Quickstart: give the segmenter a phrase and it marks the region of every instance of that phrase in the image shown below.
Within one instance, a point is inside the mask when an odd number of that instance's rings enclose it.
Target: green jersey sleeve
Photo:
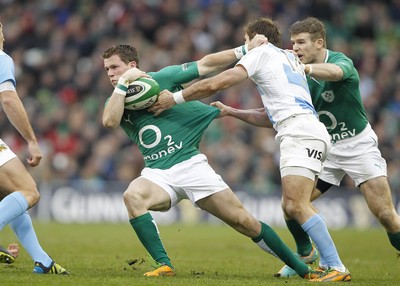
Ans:
[[[190,63],[185,63],[181,65],[175,65],[166,67],[157,72],[150,72],[149,74],[153,79],[157,81],[160,86],[161,91],[162,90],[166,89],[172,92],[178,91],[183,89],[182,84],[188,83],[195,79],[199,78],[199,74],[197,64],[197,62],[188,62]]]

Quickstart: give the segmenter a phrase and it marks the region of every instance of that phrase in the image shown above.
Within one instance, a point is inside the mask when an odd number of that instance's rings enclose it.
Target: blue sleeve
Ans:
[[[0,66],[2,67],[0,70],[0,83],[3,83],[7,81],[11,81],[12,82],[14,86],[16,86],[16,82],[14,72],[14,63],[12,59],[8,55],[3,52],[0,51]]]

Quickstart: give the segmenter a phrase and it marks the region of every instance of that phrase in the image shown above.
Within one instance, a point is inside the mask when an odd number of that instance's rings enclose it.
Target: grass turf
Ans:
[[[22,249],[20,255],[15,263],[10,265],[0,264],[0,286],[23,285],[41,286],[54,285],[85,285],[102,286],[121,285],[206,286],[216,285],[220,286],[245,285],[308,285],[312,283],[301,278],[281,279],[274,278],[273,274],[283,265],[280,261],[262,251],[250,240],[224,225],[172,225],[159,227],[164,243],[177,271],[177,277],[143,277],[143,273],[152,269],[147,255],[129,224],[66,224],[33,222],[42,246],[54,260],[71,272],[70,276],[42,275],[32,274],[33,264],[27,252]],[[362,230],[346,229],[331,232],[344,264],[351,270],[354,285],[397,285],[400,281],[400,262],[383,229]],[[5,246],[10,242],[15,242],[15,237],[7,227],[1,233],[1,244]],[[278,233],[289,246],[294,247],[293,241],[286,229],[277,229]]]

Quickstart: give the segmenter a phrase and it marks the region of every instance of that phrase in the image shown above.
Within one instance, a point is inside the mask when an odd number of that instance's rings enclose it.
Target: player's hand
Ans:
[[[146,78],[150,78],[150,76],[146,73],[145,72],[140,70],[137,68],[130,68],[130,69],[123,73],[120,78],[119,81],[121,80],[126,82],[129,83],[130,83],[138,79],[139,78],[145,77]]]
[[[173,93],[167,90],[163,90],[159,95],[157,101],[149,108],[148,109],[149,112],[153,112],[156,117],[164,111],[169,109],[175,105],[176,105],[176,103],[173,97]]]
[[[16,243],[12,243],[8,245],[7,251],[16,258],[19,256],[19,245]]]
[[[268,44],[268,38],[264,35],[260,34],[256,34],[253,38],[248,44],[248,49],[249,51],[254,48],[257,47],[258,47],[264,44]]]
[[[292,54],[296,57],[298,61],[298,65],[300,68],[300,69],[302,72],[305,71],[305,65],[298,56],[297,54],[294,50],[286,49],[286,51]]]
[[[31,142],[29,143],[28,144],[28,149],[31,156],[30,158],[27,158],[27,163],[32,167],[38,166],[42,158],[42,154],[40,150],[39,146],[37,142]]]
[[[220,110],[220,114],[219,117],[221,117],[228,116],[230,113],[230,107],[226,105],[219,101],[215,101],[215,102],[210,103],[210,105],[215,107],[219,109]]]

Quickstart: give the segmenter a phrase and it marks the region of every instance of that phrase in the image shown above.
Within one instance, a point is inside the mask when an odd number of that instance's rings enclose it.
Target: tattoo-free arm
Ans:
[[[235,63],[238,59],[237,55],[235,54],[235,50],[243,48],[246,49],[250,50],[254,48],[262,45],[268,42],[267,38],[263,35],[256,35],[249,43],[245,45],[247,47],[244,48],[244,45],[236,48],[222,51],[210,54],[205,56],[197,62],[198,66],[199,74],[201,76],[214,72],[220,71],[222,70],[231,64]]]
[[[208,97],[215,93],[219,91],[230,87],[248,78],[247,70],[241,65],[236,65],[236,66],[221,73],[213,77],[199,81],[177,93],[182,93],[185,101],[189,101]],[[153,104],[147,111],[152,112],[157,115],[170,108],[176,104],[173,93],[167,90],[163,90],[160,94],[156,103]]]
[[[219,108],[221,112],[220,117],[229,116],[233,117],[255,126],[262,127],[272,128],[272,124],[266,115],[264,108],[251,109],[245,110],[241,109],[237,109],[226,105],[219,101],[213,102],[209,105]]]
[[[342,80],[343,76],[343,71],[338,65],[330,63],[317,63],[315,64],[306,64],[304,69],[305,73],[316,79],[322,80],[325,81],[338,81]]]

